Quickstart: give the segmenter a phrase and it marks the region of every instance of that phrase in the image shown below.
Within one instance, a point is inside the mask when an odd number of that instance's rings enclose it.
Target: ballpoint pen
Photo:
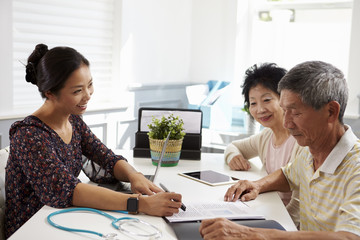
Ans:
[[[166,192],[171,192],[161,183],[159,183],[160,187]],[[184,211],[186,211],[186,207],[182,202],[181,204],[181,209]]]

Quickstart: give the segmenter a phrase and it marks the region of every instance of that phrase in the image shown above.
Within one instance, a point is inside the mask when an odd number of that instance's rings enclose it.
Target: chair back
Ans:
[[[1,240],[5,239],[4,232],[4,228],[5,208],[5,169],[9,155],[9,147],[7,147],[5,148],[0,150],[0,240]]]

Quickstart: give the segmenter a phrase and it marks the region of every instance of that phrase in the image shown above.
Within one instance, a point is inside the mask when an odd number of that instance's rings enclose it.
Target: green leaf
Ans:
[[[183,124],[184,124],[182,119],[177,116],[176,117],[172,114],[171,114],[167,116],[168,117],[163,116],[159,119],[158,119],[153,116],[152,121],[149,125],[148,123],[149,130],[148,134],[150,138],[157,139],[166,139],[167,136],[170,131],[170,139],[174,140],[178,140],[183,138],[184,137],[186,133],[184,131]]]

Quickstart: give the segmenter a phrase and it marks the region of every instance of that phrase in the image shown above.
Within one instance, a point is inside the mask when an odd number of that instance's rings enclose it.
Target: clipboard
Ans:
[[[180,240],[201,240],[203,239],[200,234],[199,229],[201,223],[199,222],[179,222],[175,223],[169,223],[169,224],[173,229],[177,238]],[[242,225],[250,227],[261,228],[276,229],[286,231],[282,225],[276,221],[274,220],[234,220],[232,221]]]

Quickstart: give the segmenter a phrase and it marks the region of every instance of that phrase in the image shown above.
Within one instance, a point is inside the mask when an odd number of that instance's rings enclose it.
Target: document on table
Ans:
[[[199,202],[185,203],[186,207],[186,211],[180,210],[178,213],[166,218],[169,222],[177,222],[196,221],[206,219],[216,218],[221,217],[229,219],[266,219],[263,215],[256,213],[256,211],[240,201],[234,202]]]

